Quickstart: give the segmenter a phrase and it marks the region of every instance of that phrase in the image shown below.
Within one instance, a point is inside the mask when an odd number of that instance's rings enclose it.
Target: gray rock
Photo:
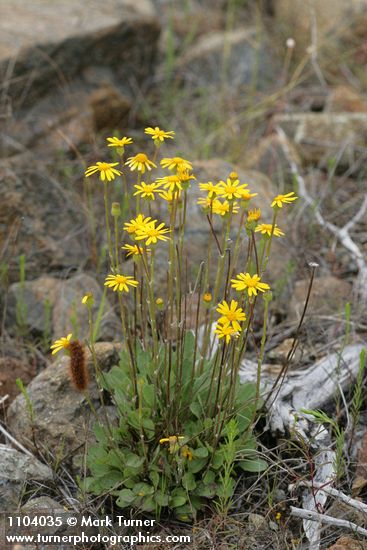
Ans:
[[[242,28],[227,32],[223,31],[211,32],[201,37],[177,62],[177,75],[191,86],[207,87],[211,85],[217,86],[221,84],[226,85],[231,89],[235,89],[241,86],[255,84],[258,89],[266,89],[274,83],[276,63],[272,56],[270,48],[264,40],[264,36],[259,34],[255,27]]]
[[[344,309],[346,302],[351,301],[352,293],[352,287],[347,281],[339,279],[333,276],[324,276],[315,278],[312,289],[307,311],[307,318],[313,318],[322,315],[335,315],[340,313]],[[299,321],[301,317],[307,295],[309,284],[309,280],[302,280],[297,281],[293,291],[289,309],[289,320],[295,321]]]
[[[26,260],[26,269],[34,277],[51,269],[69,268],[80,265],[82,261],[86,261],[87,239],[86,221],[84,217],[82,203],[79,195],[71,186],[61,185],[47,165],[41,163],[31,153],[0,161],[0,175],[2,198],[0,205],[0,248],[4,250],[5,258],[8,262],[10,279],[14,280],[18,271],[18,256],[24,253]]]
[[[67,356],[59,356],[53,363],[39,374],[27,387],[27,392],[33,406],[35,418],[33,428],[37,444],[45,453],[49,452],[60,457],[68,457],[78,449],[82,451],[86,442],[90,436],[90,424],[94,425],[95,420],[86,401],[84,394],[76,391],[71,385],[68,372],[69,360]],[[29,448],[34,448],[32,437],[32,427],[23,395],[19,395],[12,403],[8,409],[7,420],[9,430],[13,433],[17,440],[22,442]],[[107,370],[113,365],[118,363],[120,345],[109,343],[97,343],[96,348],[97,361],[101,370]],[[88,391],[96,409],[99,410],[99,392],[95,381],[94,368],[89,352],[87,352],[87,362],[91,382]]]
[[[348,166],[355,162],[357,166],[364,158],[367,141],[367,113],[299,113],[295,114],[276,115],[273,120],[275,126],[279,125],[283,129],[287,136],[291,138],[296,146],[299,154],[305,163],[316,163],[326,164],[331,158],[338,157],[342,153],[339,162],[339,166]]]
[[[102,289],[95,279],[89,275],[82,273],[74,276],[69,279],[59,279],[45,275],[34,280],[23,283],[13,283],[9,289],[9,293],[6,325],[10,331],[15,331],[17,321],[17,310],[19,318],[19,308],[23,307],[22,322],[27,330],[39,336],[47,334],[55,339],[72,332],[74,337],[83,340],[89,338],[88,310],[81,302],[82,297],[88,292],[92,293],[95,299],[95,303],[92,312],[95,320],[102,297]],[[98,337],[101,341],[112,340],[116,336],[119,325],[117,318],[106,296],[105,306]]]
[[[0,511],[14,511],[18,506],[19,502],[19,498],[22,492],[22,488],[27,481],[33,480],[43,482],[48,481],[52,479],[52,472],[50,468],[33,457],[25,454],[5,445],[0,444]]]
[[[123,0],[106,0],[103,4],[94,0],[88,0],[82,3],[40,0],[35,0],[31,4],[24,0],[4,0],[1,5],[0,42],[0,70],[2,85],[0,90],[13,100],[21,100],[23,105],[31,102],[54,87],[65,86],[67,82],[79,75],[86,67],[103,65],[112,68],[118,72],[120,78],[141,78],[147,76],[155,51],[154,45],[159,35],[159,23],[153,16],[154,8],[148,0],[139,3]]]

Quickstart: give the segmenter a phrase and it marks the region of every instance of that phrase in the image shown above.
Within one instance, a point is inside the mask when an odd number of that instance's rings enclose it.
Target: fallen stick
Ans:
[[[314,483],[307,481],[302,481],[299,483],[290,485],[290,490],[296,486],[304,486],[313,489],[317,490],[321,490],[328,495],[335,497],[338,500],[354,508],[363,513],[367,514],[367,504],[366,504],[351,497],[329,485]]]
[[[291,506],[291,516],[300,518],[304,520],[313,521],[320,523],[331,525],[338,527],[346,528],[357,533],[367,537],[367,530],[359,526],[352,522],[338,518],[333,517],[325,514],[321,514],[317,512],[298,508]]]

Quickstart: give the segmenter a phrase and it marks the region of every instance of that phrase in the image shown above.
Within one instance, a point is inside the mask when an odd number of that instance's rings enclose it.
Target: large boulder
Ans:
[[[0,161],[1,200],[0,205],[0,248],[3,252],[3,259],[8,262],[10,279],[13,280],[17,277],[19,254],[25,254],[27,272],[34,277],[46,271],[75,268],[79,265],[87,249],[88,237],[81,196],[69,185],[61,185],[53,172],[54,168],[40,163],[30,152],[23,155]]]
[[[53,363],[39,374],[27,387],[27,393],[33,408],[34,417],[33,424],[30,418],[24,396],[20,395],[15,399],[8,409],[7,416],[7,425],[17,440],[21,442],[29,448],[35,450],[34,440],[44,454],[50,453],[60,457],[68,457],[78,449],[82,451],[86,442],[91,436],[90,428],[95,422],[94,418],[84,394],[77,391],[71,385],[69,374],[69,357],[60,355]],[[118,363],[120,346],[116,344],[100,343],[95,346],[97,360],[100,370],[106,370]],[[89,395],[97,412],[100,407],[100,395],[95,379],[93,360],[88,352],[87,363],[91,382],[88,389]]]
[[[242,86],[254,85],[259,89],[266,89],[274,85],[276,63],[269,46],[264,40],[264,34],[259,32],[254,26],[230,31],[219,31],[207,33],[199,38],[177,61],[176,67],[178,76],[190,86],[203,87],[225,85],[230,89],[234,90]]]
[[[53,340],[72,331],[74,336],[82,340],[89,338],[89,329],[88,310],[81,302],[82,297],[88,292],[92,292],[95,302],[91,312],[96,320],[100,303],[102,299],[102,291],[100,286],[92,276],[81,272],[68,279],[60,279],[45,275],[34,280],[21,283],[13,283],[9,289],[6,325],[11,332],[15,332],[16,324],[20,322],[26,330],[37,336],[52,336]],[[103,340],[113,340],[120,325],[107,297],[105,299],[104,311],[102,315],[98,339]],[[16,319],[19,314],[21,310],[22,319]]]
[[[13,511],[18,507],[21,495],[26,483],[32,480],[45,483],[51,481],[53,477],[51,469],[34,457],[2,444],[0,444],[0,512]]]
[[[70,128],[67,122],[76,118],[86,134],[89,127],[89,109],[88,93],[106,84],[114,85],[119,93],[134,97],[134,90],[152,74],[155,63],[160,27],[153,5],[149,0],[134,2],[130,0],[107,0],[102,3],[91,0],[76,2],[37,0],[30,2],[23,0],[5,0],[1,2],[0,29],[0,91],[5,108],[2,114],[2,132],[0,138],[0,156],[7,156],[31,147],[51,128],[66,126],[61,131],[66,135],[65,140],[73,139],[67,136]]]
[[[313,163],[326,165],[332,158],[338,158],[339,166],[349,166],[355,163],[356,168],[360,166],[364,157],[364,151],[367,145],[367,113],[296,113],[276,115],[273,120],[275,126],[281,127],[289,138],[293,140],[301,157],[305,163]]]

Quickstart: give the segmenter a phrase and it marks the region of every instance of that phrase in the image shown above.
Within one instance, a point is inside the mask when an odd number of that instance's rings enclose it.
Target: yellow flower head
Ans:
[[[155,200],[155,196],[154,193],[158,193],[160,189],[160,184],[158,183],[153,183],[147,184],[143,182],[142,181],[140,185],[134,185],[134,186],[137,190],[134,194],[134,196],[139,195],[143,198],[145,198],[149,200]]]
[[[230,325],[222,325],[218,323],[217,322],[216,328],[214,332],[217,335],[218,339],[224,338],[227,344],[229,344],[232,338],[237,338],[239,335],[238,331],[237,331]]]
[[[156,182],[163,186],[164,188],[169,190],[171,193],[177,191],[182,191],[182,183],[180,178],[179,175],[171,175],[160,178],[157,178]]]
[[[63,337],[55,341],[53,345],[52,344],[50,348],[52,351],[52,355],[56,354],[57,353],[63,349],[67,350],[68,349],[70,345],[70,341],[72,337],[72,332],[65,337]]]
[[[217,194],[229,200],[233,200],[235,198],[241,198],[244,191],[248,184],[240,184],[239,180],[235,179],[227,178],[227,181],[225,182],[221,180],[218,184],[218,192]]]
[[[220,200],[216,199],[213,202],[212,209],[213,213],[223,216],[231,212],[231,205],[232,207],[232,213],[234,214],[238,213],[239,209],[236,202],[232,203],[232,205],[226,200],[222,203]]]
[[[164,303],[163,299],[159,297],[160,298],[157,298],[155,303],[156,303],[157,306],[162,306]]]
[[[93,165],[87,168],[85,172],[85,176],[88,177],[98,172],[102,181],[108,180],[106,181],[111,181],[115,179],[116,175],[121,175],[121,172],[115,168],[119,163],[96,162],[96,165]]]
[[[127,251],[126,257],[133,256],[142,256],[143,254],[143,248],[138,246],[139,245],[133,245],[127,244],[121,247],[122,249]],[[146,252],[150,252],[150,249],[146,249]]]
[[[93,295],[91,292],[89,292],[85,294],[82,299],[82,304],[84,305],[91,306],[94,304],[94,300]]]
[[[168,443],[169,445],[169,452],[172,454],[176,452],[180,449],[180,440],[186,439],[183,437],[185,436],[177,436],[173,435],[173,436],[166,437],[159,440],[159,443],[162,444]]]
[[[240,196],[241,200],[246,201],[248,201],[253,197],[258,195],[258,193],[251,193],[249,189],[244,189],[243,191],[242,189]]]
[[[272,204],[271,202],[271,207],[273,207],[277,206],[278,208],[282,208],[283,204],[285,204],[290,203],[294,201],[299,197],[294,196],[292,196],[296,194],[293,192],[291,192],[284,195],[282,194],[277,195],[273,200]]]
[[[189,449],[187,445],[184,445],[181,449],[181,455],[184,459],[185,458],[190,461],[193,459],[193,454]]]
[[[147,155],[143,153],[139,153],[133,157],[129,157],[125,164],[130,167],[130,170],[133,171],[137,170],[144,174],[146,170],[147,170],[151,171],[152,167],[157,167],[155,163],[148,159]]]
[[[272,236],[272,229],[273,231],[273,235],[277,237],[279,237],[284,236],[284,232],[278,228],[277,224],[274,225],[274,230],[272,224],[267,224],[263,223],[265,224],[260,224],[255,228],[255,232],[259,232],[264,235],[266,235],[270,237]]]
[[[200,198],[197,200],[197,204],[203,207],[204,210],[213,210],[213,206],[214,202],[216,199],[212,198],[208,198],[210,197],[208,196],[204,198]]]
[[[128,232],[129,234],[133,234],[136,233],[137,229],[139,229],[143,227],[148,224],[151,220],[151,217],[146,217],[142,214],[139,214],[136,218],[124,223],[124,230]]]
[[[219,304],[216,310],[223,316],[218,319],[218,323],[225,326],[231,325],[234,330],[239,332],[241,329],[239,322],[246,321],[246,314],[244,313],[242,308],[238,308],[238,301],[232,300],[230,305],[224,300]]]
[[[219,194],[220,194],[220,189],[218,184],[214,185],[212,182],[209,182],[205,183],[199,183],[200,190],[207,191],[208,195],[207,195],[210,199]]]
[[[210,303],[212,300],[212,294],[209,292],[208,292],[203,295],[203,301],[207,303]]]
[[[145,239],[147,247],[151,244],[156,244],[160,240],[164,241],[170,239],[165,234],[171,231],[167,228],[162,223],[156,227],[156,223],[158,223],[155,219],[153,221],[142,227],[137,230],[135,239],[140,240]]]
[[[180,201],[181,197],[181,191],[171,192],[173,191],[160,191],[159,193],[160,197],[169,203],[171,203],[175,200],[176,200]]]
[[[145,133],[151,136],[154,141],[163,142],[164,142],[164,140],[168,138],[173,139],[175,132],[171,131],[166,132],[162,130],[158,127],[153,128],[151,127],[147,127],[149,128],[145,128]]]
[[[138,281],[134,280],[132,276],[125,276],[121,274],[113,275],[115,274],[109,274],[106,278],[104,285],[113,289],[113,291],[118,291],[123,292],[121,291],[129,292],[129,286],[135,287],[138,285]]]
[[[247,290],[248,296],[257,295],[257,291],[264,292],[270,290],[270,286],[266,283],[261,282],[260,278],[256,273],[252,276],[248,273],[239,273],[236,279],[231,279],[232,287],[239,291]]]
[[[248,211],[247,222],[251,223],[252,222],[256,222],[260,219],[261,215],[261,210],[259,209],[253,209],[255,210],[250,210]]]
[[[192,170],[192,164],[188,161],[180,157],[175,157],[171,158],[163,158],[160,163],[163,168],[167,168],[170,170],[183,171],[187,171]]]
[[[108,143],[108,147],[115,147],[119,148],[124,149],[125,145],[132,144],[133,142],[132,138],[126,137],[119,138],[115,137],[108,137],[107,139]]]
[[[183,185],[185,189],[187,189],[189,185],[191,180],[196,180],[196,177],[192,174],[190,174],[188,170],[184,169],[182,169],[179,167],[177,171],[177,175],[179,176],[180,180]]]

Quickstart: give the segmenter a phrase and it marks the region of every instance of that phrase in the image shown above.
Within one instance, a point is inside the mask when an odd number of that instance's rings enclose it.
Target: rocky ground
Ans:
[[[221,179],[234,168],[256,193],[260,205],[279,192],[296,190],[301,198],[286,220],[287,237],[277,245],[269,275],[275,294],[266,362],[270,369],[280,369],[297,328],[308,289],[309,262],[317,262],[316,280],[293,369],[303,369],[350,344],[367,344],[367,227],[366,180],[367,136],[367,0],[308,2],[297,0],[261,0],[254,2],[227,0],[138,0],[92,0],[69,2],[62,0],[2,0],[0,7],[0,396],[2,434],[0,444],[0,509],[44,506],[60,508],[75,498],[75,477],[82,469],[84,444],[90,438],[88,406],[81,396],[70,392],[65,360],[52,361],[48,351],[51,340],[77,326],[78,338],[88,337],[88,321],[79,304],[86,284],[99,302],[103,292],[103,231],[96,230],[89,213],[101,220],[101,198],[97,192],[88,195],[83,176],[85,167],[98,160],[108,134],[132,135],[138,148],[142,127],[157,125],[176,132],[175,151],[192,160],[198,181]],[[274,464],[286,461],[287,469],[274,468],[274,494],[266,496],[266,480],[240,480],[238,505],[226,526],[207,518],[196,526],[194,548],[308,549],[300,521],[290,518],[287,488],[304,457],[294,457],[283,438],[263,438]],[[349,467],[342,487],[363,501],[367,484],[365,401],[356,435],[348,452]],[[113,302],[107,299],[99,333],[98,360],[108,370],[118,355],[119,325]],[[198,265],[209,236],[193,200],[190,215],[189,265]],[[337,550],[367,548],[366,544],[341,529],[329,528],[324,531],[322,547]],[[14,380],[22,379],[34,408],[33,420]],[[365,518],[350,519],[344,507],[334,505],[331,515],[364,525]],[[345,411],[330,404],[330,412],[345,423]],[[346,322],[345,304],[351,303],[350,321]],[[350,405],[352,379],[344,399]]]

